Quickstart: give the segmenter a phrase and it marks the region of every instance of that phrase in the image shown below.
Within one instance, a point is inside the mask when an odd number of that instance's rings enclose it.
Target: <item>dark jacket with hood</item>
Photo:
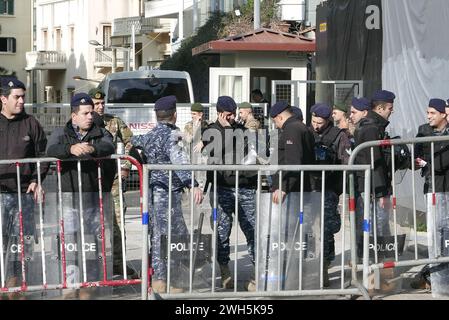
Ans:
[[[376,113],[370,111],[367,117],[361,120],[356,129],[354,135],[356,147],[366,142],[381,140],[385,139],[385,130],[389,123]],[[372,193],[378,198],[388,196],[391,185],[388,170],[388,166],[383,155],[383,151],[381,147],[374,147],[374,170],[372,176],[373,181],[372,182],[371,188],[373,188]],[[371,148],[366,148],[356,155],[355,164],[362,165],[371,164]],[[359,193],[364,193],[364,172],[357,172],[357,189]]]
[[[0,113],[0,154],[2,160],[14,160],[40,157],[45,154],[45,149],[47,141],[45,133],[38,121],[34,117],[23,112],[14,119],[10,120]],[[17,169],[16,164],[9,164],[7,165],[0,165],[0,188],[2,192],[17,193]],[[23,164],[20,169],[21,191],[25,193],[32,182],[38,183],[36,164]],[[41,168],[41,179],[44,180],[49,167],[49,163],[42,163]]]
[[[228,127],[222,127],[218,120],[214,123],[210,124],[203,134],[203,138],[209,134],[210,132],[214,137],[213,132],[220,135],[221,141],[221,150],[209,149],[211,145],[218,146],[220,143],[214,143],[212,137],[211,141],[203,141],[205,146],[204,148],[210,152],[209,164],[214,164],[237,165],[243,164],[245,158],[248,154],[248,145],[246,140],[243,146],[237,146],[237,138],[225,138],[228,137],[232,137],[239,129],[242,134],[248,129],[236,123]],[[239,188],[253,189],[257,189],[257,172],[253,171],[241,171],[239,174]],[[217,171],[217,182],[218,186],[228,188],[235,188],[236,174],[234,171]],[[209,183],[213,185],[214,179],[214,175],[213,171],[207,171],[207,182],[205,188],[207,190]],[[242,156],[243,159],[238,159],[238,156]],[[220,154],[214,152],[219,150]]]
[[[434,142],[435,186],[435,193],[445,193],[449,192],[449,142]],[[432,183],[432,166],[431,143],[424,144],[416,144],[416,157],[422,159],[427,162],[427,165],[422,169],[421,174],[425,178],[424,191],[425,194],[433,192]],[[418,130],[417,138],[449,135],[449,125],[441,132],[436,131],[428,124],[420,126]]]
[[[305,125],[294,117],[290,117],[284,124],[280,132],[278,146],[278,161],[279,165],[310,165],[315,164],[314,139],[313,135]],[[300,191],[300,174],[297,170],[296,172],[283,172],[282,185],[282,191],[287,193]],[[309,171],[304,173],[304,191],[307,192],[311,191],[311,180]],[[279,173],[272,176],[273,185],[272,188],[274,191],[279,189]]]
[[[329,121],[329,125],[320,132],[316,132],[311,126],[310,130],[313,135],[315,142],[315,159],[317,165],[344,165],[348,164],[351,146],[348,136],[345,131],[335,126]],[[335,192],[339,196],[343,190],[343,175],[342,171],[326,172],[326,182],[325,184],[326,190]],[[312,173],[312,189],[315,191],[321,191],[322,185],[322,172]]]
[[[86,135],[80,141],[70,120],[65,127],[56,129],[52,134],[48,141],[47,154],[50,157],[54,157],[62,160],[73,159],[90,159],[107,157],[115,153],[115,149],[112,140],[111,134],[106,130],[99,127],[94,123],[92,127]],[[98,166],[96,161],[91,160],[81,161],[82,192],[98,192]],[[78,192],[78,178],[77,161],[62,161],[62,192]],[[104,193],[111,191],[112,183],[115,175],[114,160],[105,160],[102,164],[102,185]],[[70,153],[71,146],[84,142],[88,143],[96,150],[93,154],[83,157],[75,157]]]

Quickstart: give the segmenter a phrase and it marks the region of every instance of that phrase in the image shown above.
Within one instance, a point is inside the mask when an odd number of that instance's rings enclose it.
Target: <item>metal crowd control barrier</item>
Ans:
[[[349,264],[349,259],[345,258],[347,235],[345,228],[346,214],[346,184],[348,172],[360,171],[364,173],[366,187],[368,191],[371,179],[369,165],[349,166],[270,166],[252,165],[248,166],[234,165],[213,166],[207,165],[144,165],[143,170],[143,228],[144,246],[142,254],[142,270],[149,270],[148,237],[150,215],[154,216],[155,212],[149,212],[149,201],[150,197],[149,180],[149,171],[166,171],[169,176],[168,205],[167,212],[172,212],[172,180],[175,171],[192,171],[192,186],[196,172],[201,171],[214,172],[214,181],[210,199],[211,228],[213,243],[209,269],[207,269],[209,286],[194,289],[195,260],[199,244],[198,237],[194,237],[194,219],[195,209],[192,192],[190,202],[190,215],[183,215],[190,219],[190,228],[188,258],[188,273],[184,274],[188,282],[185,293],[171,294],[171,274],[182,274],[182,267],[171,272],[174,254],[171,244],[173,231],[171,227],[172,214],[168,215],[167,222],[168,226],[167,251],[161,259],[165,258],[168,268],[166,282],[168,292],[160,294],[162,298],[177,299],[247,298],[254,297],[288,297],[334,295],[362,295],[369,300],[368,294],[357,278],[356,262]],[[238,291],[237,282],[240,272],[237,265],[239,240],[237,230],[239,226],[238,210],[239,200],[235,197],[233,233],[235,232],[234,252],[235,256],[234,271],[234,290],[222,290],[216,287],[217,251],[217,212],[218,214],[217,171],[230,171],[236,174],[235,195],[240,193],[238,178],[242,172],[257,172],[257,188],[254,204],[256,208],[255,247],[255,292]],[[341,261],[338,265],[341,277],[341,284],[336,289],[325,289],[323,281],[324,255],[323,244],[325,217],[324,209],[326,177],[325,172],[342,172],[343,197],[342,224],[342,238],[340,242]],[[271,194],[262,193],[261,182],[262,175],[278,174],[281,182],[285,172],[293,172],[300,183],[300,191],[290,207],[283,208],[292,194],[288,195],[282,206],[272,205]],[[321,174],[322,179],[321,192],[306,194],[304,185],[305,175],[312,172]],[[142,280],[142,299],[154,298],[149,282],[152,276],[144,272]],[[281,243],[281,225],[286,224],[290,218],[293,225],[289,232],[293,235],[292,242],[288,242],[290,238],[285,234],[286,241]],[[356,246],[355,237],[350,237],[350,260],[356,261]],[[350,211],[350,230],[355,231],[355,204],[351,202]],[[307,271],[314,275],[313,283],[303,274]],[[345,271],[352,271],[348,284],[345,281]],[[271,218],[262,225],[260,219],[265,219],[266,213]],[[369,205],[369,196],[366,192],[365,203]],[[276,253],[278,257],[277,264],[272,261]],[[263,255],[264,242],[266,241],[267,250]],[[291,252],[280,246],[289,246]],[[282,267],[280,260],[282,254],[284,258]],[[266,228],[273,230],[264,234]],[[364,207],[367,215],[369,206]],[[317,215],[312,221],[313,214]]]
[[[108,158],[63,160],[52,158],[10,160],[1,160],[0,165],[11,165],[17,168],[17,185],[21,186],[21,166],[28,164],[36,165],[37,171],[38,185],[45,193],[40,193],[37,203],[29,205],[19,186],[17,194],[10,195],[2,192],[0,196],[0,254],[1,284],[0,293],[19,293],[48,292],[53,290],[110,287],[140,284],[142,280],[127,280],[126,254],[124,230],[123,199],[120,174],[118,174],[120,190],[120,202],[123,263],[123,280],[113,280],[110,270],[112,263],[108,257],[112,249],[106,246],[111,242],[112,232],[113,204],[109,213],[105,197],[107,193],[102,190],[103,175],[102,170],[105,161],[117,161],[116,169],[120,170],[122,161],[129,161],[138,168],[141,177],[142,167],[133,157],[119,155],[114,155]],[[85,203],[89,197],[82,191],[88,182],[81,179],[81,164],[86,161],[96,162],[98,170],[98,192],[92,192],[93,202]],[[76,163],[79,195],[63,193],[62,180],[64,165],[70,162]],[[82,270],[78,282],[71,282],[74,269],[68,270],[69,259],[75,259]],[[99,225],[95,225],[92,239],[87,239],[89,224],[92,219],[99,220]],[[10,267],[21,270],[19,275],[12,271],[12,278],[22,278],[15,281],[14,286],[8,288],[7,284],[11,278]],[[77,234],[77,225],[80,229],[81,243],[69,242],[68,238]],[[41,169],[44,164],[49,164],[49,173],[43,176]],[[98,269],[95,276],[91,276],[90,265]],[[31,226],[33,232],[26,231],[36,218],[37,224]],[[18,229],[11,229],[10,223],[18,223]],[[99,212],[100,217],[92,217],[88,213]],[[50,185],[56,188],[56,192],[50,193]],[[41,259],[41,263],[34,263],[39,254]],[[17,243],[11,242],[10,238],[18,237]],[[70,258],[75,251],[79,256]],[[108,222],[111,230],[105,230]],[[101,240],[101,247],[95,242]],[[140,200],[142,209],[142,191]],[[95,266],[95,261],[99,261],[99,265]],[[52,163],[57,168],[50,168]],[[14,261],[14,255],[19,256]],[[87,241],[94,241],[93,245]]]
[[[436,257],[431,257],[429,252],[429,257],[425,259],[419,259],[418,250],[417,227],[417,206],[415,194],[416,188],[415,179],[412,179],[412,192],[413,196],[412,203],[414,238],[413,236],[414,259],[400,261],[399,256],[401,256],[398,236],[397,195],[395,178],[396,164],[395,156],[391,156],[391,163],[392,191],[391,195],[394,226],[393,236],[394,240],[394,257],[386,258],[380,263],[378,240],[378,231],[377,224],[376,205],[372,205],[373,218],[370,218],[370,213],[364,209],[363,226],[363,266],[358,266],[358,269],[363,268],[363,284],[366,289],[369,285],[368,278],[370,274],[378,272],[382,269],[390,269],[401,267],[418,266],[428,264],[449,263],[449,257],[437,252]],[[437,196],[435,180],[435,143],[442,142],[449,143],[449,136],[441,136],[437,137],[429,137],[409,139],[396,139],[375,141],[364,143],[357,147],[352,153],[349,163],[349,165],[353,165],[358,154],[363,150],[370,149],[371,153],[371,170],[374,170],[374,148],[391,148],[391,155],[395,155],[395,147],[401,145],[411,145],[410,158],[410,168],[413,174],[417,168],[415,161],[415,149],[416,145],[431,144],[431,161],[430,161],[432,196],[431,212],[427,212],[427,216],[430,214],[435,222],[436,217],[437,203],[436,198]],[[355,208],[356,201],[355,194],[354,183],[351,183],[351,207]],[[373,233],[373,245],[374,251],[373,257],[370,257],[370,232]],[[435,238],[437,233],[436,223],[433,223],[433,244],[437,243]],[[357,237],[355,227],[352,231],[353,238]],[[354,180],[354,176],[352,172],[349,179]],[[365,209],[367,205],[365,196]]]

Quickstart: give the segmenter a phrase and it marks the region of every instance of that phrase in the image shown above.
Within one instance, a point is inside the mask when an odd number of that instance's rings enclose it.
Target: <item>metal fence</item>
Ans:
[[[151,205],[150,172],[162,170],[169,175],[168,197],[167,220],[166,248],[160,258],[167,266],[167,293],[160,296],[170,299],[202,299],[258,297],[291,297],[333,295],[362,295],[368,299],[367,292],[357,280],[356,263],[349,264],[349,260],[356,261],[355,226],[355,208],[350,208],[350,226],[347,220],[347,196],[346,179],[349,172],[359,171],[363,173],[366,181],[365,187],[369,189],[370,181],[370,166],[239,166],[225,165],[221,166],[191,165],[145,165],[143,169],[143,225],[142,236],[148,240],[149,221],[154,221],[156,213]],[[217,183],[217,171],[227,171],[234,172],[236,176],[236,184],[231,193],[239,195],[243,189],[239,187],[238,178],[240,174],[251,172],[257,175],[257,185],[253,201],[256,208],[254,234],[256,241],[254,270],[256,291],[246,292],[238,289],[238,278],[249,271],[239,261],[239,235],[237,231],[239,227],[239,197],[235,195],[233,234],[229,238],[234,240],[234,290],[225,290],[216,285],[217,255],[217,241],[220,189]],[[343,197],[341,215],[342,228],[336,251],[340,252],[341,258],[332,267],[338,270],[339,283],[333,288],[325,289],[323,275],[324,263],[323,243],[325,220],[326,172],[342,172]],[[189,232],[181,243],[174,235],[172,220],[175,199],[172,187],[173,176],[180,170],[191,172],[193,186],[195,174],[202,171],[213,172],[214,180],[212,189],[200,207],[194,205],[193,193],[190,193],[190,204],[184,207],[183,217],[187,223]],[[297,193],[289,193],[282,205],[272,204],[272,193],[262,191],[261,184],[262,176],[279,175],[280,182],[288,172],[294,172],[301,186]],[[309,192],[304,189],[305,178],[310,172],[320,175],[323,181],[321,192]],[[142,300],[154,296],[150,286],[151,272],[142,276]],[[149,269],[148,253],[152,250],[146,246],[152,242],[143,241],[142,271]],[[210,228],[200,226],[204,213],[212,218]],[[183,293],[170,293],[171,285],[182,288]],[[176,251],[178,247],[184,248],[184,256],[180,258]],[[200,252],[204,258],[202,264],[198,269],[197,262]],[[365,203],[369,204],[369,193],[365,193]],[[350,230],[352,234],[349,245],[347,235]],[[195,233],[194,221],[198,221],[198,228]],[[210,254],[204,253],[205,248],[210,248]],[[211,247],[203,243],[208,241],[212,242]],[[364,207],[367,215],[369,205]],[[173,280],[180,277],[185,281]],[[351,276],[344,274],[351,271]],[[208,197],[210,206],[206,205]]]
[[[277,80],[272,82],[271,102],[273,105],[277,102],[282,101],[287,101],[290,105],[298,107],[303,111],[304,119],[308,120],[308,108],[316,102],[324,102],[332,105],[338,103],[344,103],[349,106],[353,97],[363,96],[364,90],[363,85],[363,81],[354,80],[354,81],[347,80],[327,81],[301,80]]]
[[[134,134],[144,134],[150,131],[157,123],[154,111],[154,104],[106,104],[106,112],[119,117],[130,127]],[[70,104],[26,104],[25,109],[27,113],[34,116],[42,126],[48,135],[56,128],[65,126],[70,119]],[[187,123],[191,120],[191,104],[177,104],[177,111],[178,115],[177,120],[177,125],[182,131]],[[210,123],[216,121],[217,117],[216,109],[214,104],[203,104],[204,108],[204,120]],[[256,117],[261,119],[268,118],[268,106],[265,104],[252,104],[254,113]]]
[[[107,288],[139,284],[141,280],[127,280],[124,220],[124,206],[120,173],[118,176],[123,266],[122,280],[113,279],[112,262],[114,204],[110,190],[102,190],[105,177],[103,170],[107,160],[111,169],[116,161],[120,171],[122,161],[130,161],[141,170],[139,163],[134,158],[116,155],[106,159],[84,160],[60,160],[52,158],[9,160],[0,160],[0,166],[16,168],[18,187],[25,175],[30,174],[22,171],[24,165],[32,165],[37,169],[38,189],[44,192],[37,192],[34,200],[32,194],[27,194],[19,187],[17,191],[8,191],[5,186],[0,194],[0,246],[1,292],[11,294],[41,292],[53,292],[52,295],[59,296],[58,290],[88,288]],[[98,192],[83,192],[90,182],[82,179],[82,168],[89,160],[99,179],[95,182]],[[78,185],[74,186],[79,192],[68,192],[62,182],[68,165],[76,168]],[[104,290],[95,294],[108,294],[112,292]]]
[[[372,196],[370,212],[365,210],[363,218],[363,243],[358,243],[363,249],[363,281],[365,289],[369,287],[369,277],[374,274],[375,278],[374,289],[381,289],[383,283],[390,283],[401,278],[394,275],[385,276],[381,274],[381,270],[396,269],[403,267],[427,265],[442,266],[440,272],[446,272],[445,276],[441,275],[432,282],[432,292],[448,296],[449,292],[447,288],[449,279],[448,268],[445,264],[449,262],[449,232],[443,232],[448,227],[444,217],[447,213],[446,206],[446,199],[439,200],[439,195],[445,194],[444,190],[437,191],[436,177],[444,173],[437,173],[435,168],[436,164],[435,157],[446,150],[449,143],[448,136],[409,139],[398,139],[368,142],[356,147],[351,156],[350,165],[354,164],[358,155],[363,151],[369,150],[371,154],[371,177],[375,168],[374,149],[379,147],[381,151],[389,150],[391,161],[388,165],[391,178],[391,192],[387,197],[391,202],[391,207],[381,207],[375,203],[379,201]],[[402,170],[411,169],[412,174],[423,166],[428,173],[429,190],[427,195],[426,232],[418,231],[418,218],[415,176],[411,181],[411,196],[412,200],[408,202],[408,208],[401,208],[405,213],[400,214],[398,205],[399,197],[404,196],[410,197],[410,193],[399,195],[397,191],[398,161],[406,156],[409,160],[407,169],[402,166]],[[430,145],[430,159],[427,163],[418,157],[416,151],[417,146],[421,147],[426,145]],[[426,254],[419,251],[420,241],[426,243]],[[355,190],[351,190],[351,200],[355,205],[356,201]],[[412,256],[407,255],[407,249],[412,252]],[[410,154],[403,154],[404,150],[409,150]],[[386,233],[384,226],[389,225]],[[385,212],[389,219],[385,221]],[[421,163],[419,168],[416,161]]]
[[[152,130],[157,124],[154,109],[154,104],[106,104],[106,112],[117,116],[123,120],[135,135],[145,134]],[[48,136],[57,128],[64,127],[70,119],[71,110],[69,104],[26,104],[25,110],[29,114],[34,116],[39,122]],[[177,109],[177,125],[183,132],[185,126],[191,119],[191,104],[178,104]],[[266,126],[271,127],[272,123],[271,119],[268,114],[268,104],[253,104],[254,115]],[[216,121],[217,117],[216,109],[214,104],[204,104],[204,120],[210,123]],[[139,190],[139,178],[137,169],[134,166],[127,183],[127,189],[131,191]]]

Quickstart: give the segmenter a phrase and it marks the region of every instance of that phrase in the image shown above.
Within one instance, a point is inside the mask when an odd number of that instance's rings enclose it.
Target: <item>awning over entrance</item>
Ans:
[[[232,53],[246,51],[259,51],[275,52],[279,51],[292,52],[316,52],[316,43],[314,39],[310,39],[303,36],[280,32],[269,29],[262,28],[252,32],[223,39],[208,42],[192,49],[192,55],[207,54]]]

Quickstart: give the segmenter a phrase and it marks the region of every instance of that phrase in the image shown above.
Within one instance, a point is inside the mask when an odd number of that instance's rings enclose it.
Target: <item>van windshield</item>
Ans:
[[[155,103],[160,98],[165,96],[176,95],[178,103],[191,103],[189,93],[187,80],[179,78],[151,78],[135,79],[129,79],[111,80],[109,83],[109,90],[107,94],[108,99],[107,103]]]

